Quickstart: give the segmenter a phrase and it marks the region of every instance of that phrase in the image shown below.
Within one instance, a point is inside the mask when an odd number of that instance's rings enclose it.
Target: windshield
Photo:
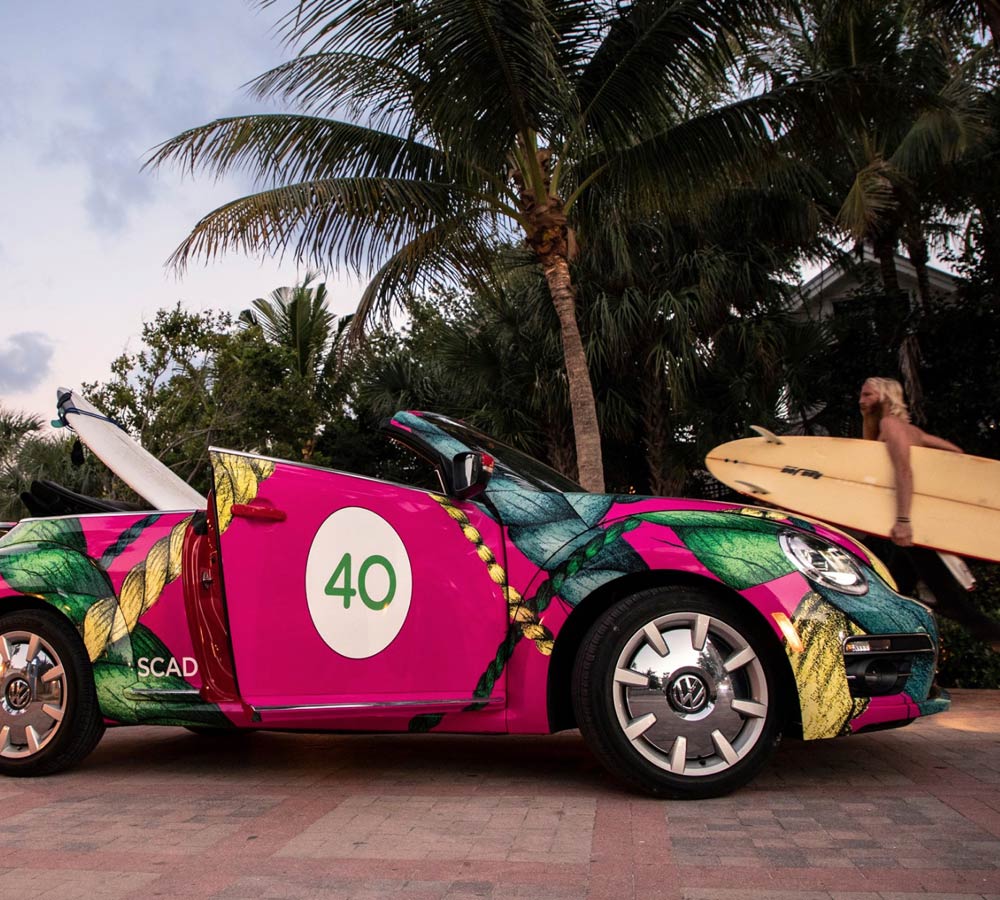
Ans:
[[[425,413],[421,417],[472,450],[490,455],[495,460],[495,471],[490,486],[502,489],[501,479],[508,479],[521,489],[549,492],[584,493],[584,488],[558,472],[526,454],[500,442],[467,425],[437,414]]]

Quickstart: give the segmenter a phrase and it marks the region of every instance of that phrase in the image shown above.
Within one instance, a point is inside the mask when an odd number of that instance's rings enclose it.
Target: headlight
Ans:
[[[862,571],[847,551],[815,536],[793,532],[781,532],[779,536],[779,544],[790,562],[809,579],[829,588],[852,595],[862,595],[868,592],[868,583]]]

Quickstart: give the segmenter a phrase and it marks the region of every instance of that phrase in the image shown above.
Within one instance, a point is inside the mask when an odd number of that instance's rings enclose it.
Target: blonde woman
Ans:
[[[910,447],[925,447],[959,453],[964,452],[954,443],[925,432],[911,423],[902,387],[898,381],[888,378],[871,377],[865,381],[860,392],[859,404],[863,418],[863,438],[871,440],[878,440],[886,443],[896,476],[896,520],[890,533],[892,541],[900,546],[912,546],[912,531],[910,515],[913,490],[913,479],[910,461]]]
[[[904,594],[917,594],[917,581],[922,581],[934,596],[936,612],[960,624],[976,637],[989,643],[995,651],[1000,652],[1000,624],[986,615],[971,602],[965,589],[957,582],[939,554],[932,550],[912,546],[911,508],[913,491],[913,480],[909,448],[916,446],[961,453],[961,448],[949,441],[930,434],[911,424],[902,386],[894,379],[873,377],[865,380],[860,393],[859,404],[863,419],[863,438],[885,442],[896,474],[896,519],[890,533],[892,544],[877,538],[864,539],[888,566]]]

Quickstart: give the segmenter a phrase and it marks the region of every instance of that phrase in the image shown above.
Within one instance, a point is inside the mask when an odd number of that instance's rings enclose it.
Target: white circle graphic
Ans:
[[[306,594],[310,615],[319,634],[329,647],[345,657],[359,659],[371,657],[385,649],[399,633],[408,614],[412,592],[412,574],[409,558],[401,538],[386,520],[369,510],[358,507],[347,507],[334,512],[321,525],[312,541],[306,565]]]

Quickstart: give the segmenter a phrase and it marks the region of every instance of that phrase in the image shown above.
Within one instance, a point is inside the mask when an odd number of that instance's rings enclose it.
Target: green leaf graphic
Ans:
[[[108,596],[114,593],[107,575],[86,556],[62,546],[49,543],[18,544],[0,549],[0,575],[17,591],[28,594],[50,593],[54,591],[88,595],[96,598]]]
[[[6,546],[29,543],[49,543],[61,545],[81,553],[86,553],[86,541],[79,520],[74,518],[29,521],[21,524],[16,531],[15,538],[16,544],[7,543]]]
[[[697,528],[673,526],[679,537],[700,562],[726,583],[739,591],[786,575],[795,570],[781,549],[773,530],[757,531],[730,529],[727,522],[727,528]]]
[[[191,690],[193,686],[180,676],[151,677],[144,681],[138,681],[136,670],[128,665],[117,664],[109,660],[101,660],[93,666],[99,704],[104,715],[123,723],[140,724],[183,725],[217,727],[232,727],[232,723],[223,715],[216,705],[204,702],[196,695],[183,702],[165,702],[153,699],[135,700],[125,695],[126,690],[132,688],[154,688],[166,691]],[[170,659],[171,653],[149,629],[138,625],[132,635],[132,649],[135,660],[141,657]]]

